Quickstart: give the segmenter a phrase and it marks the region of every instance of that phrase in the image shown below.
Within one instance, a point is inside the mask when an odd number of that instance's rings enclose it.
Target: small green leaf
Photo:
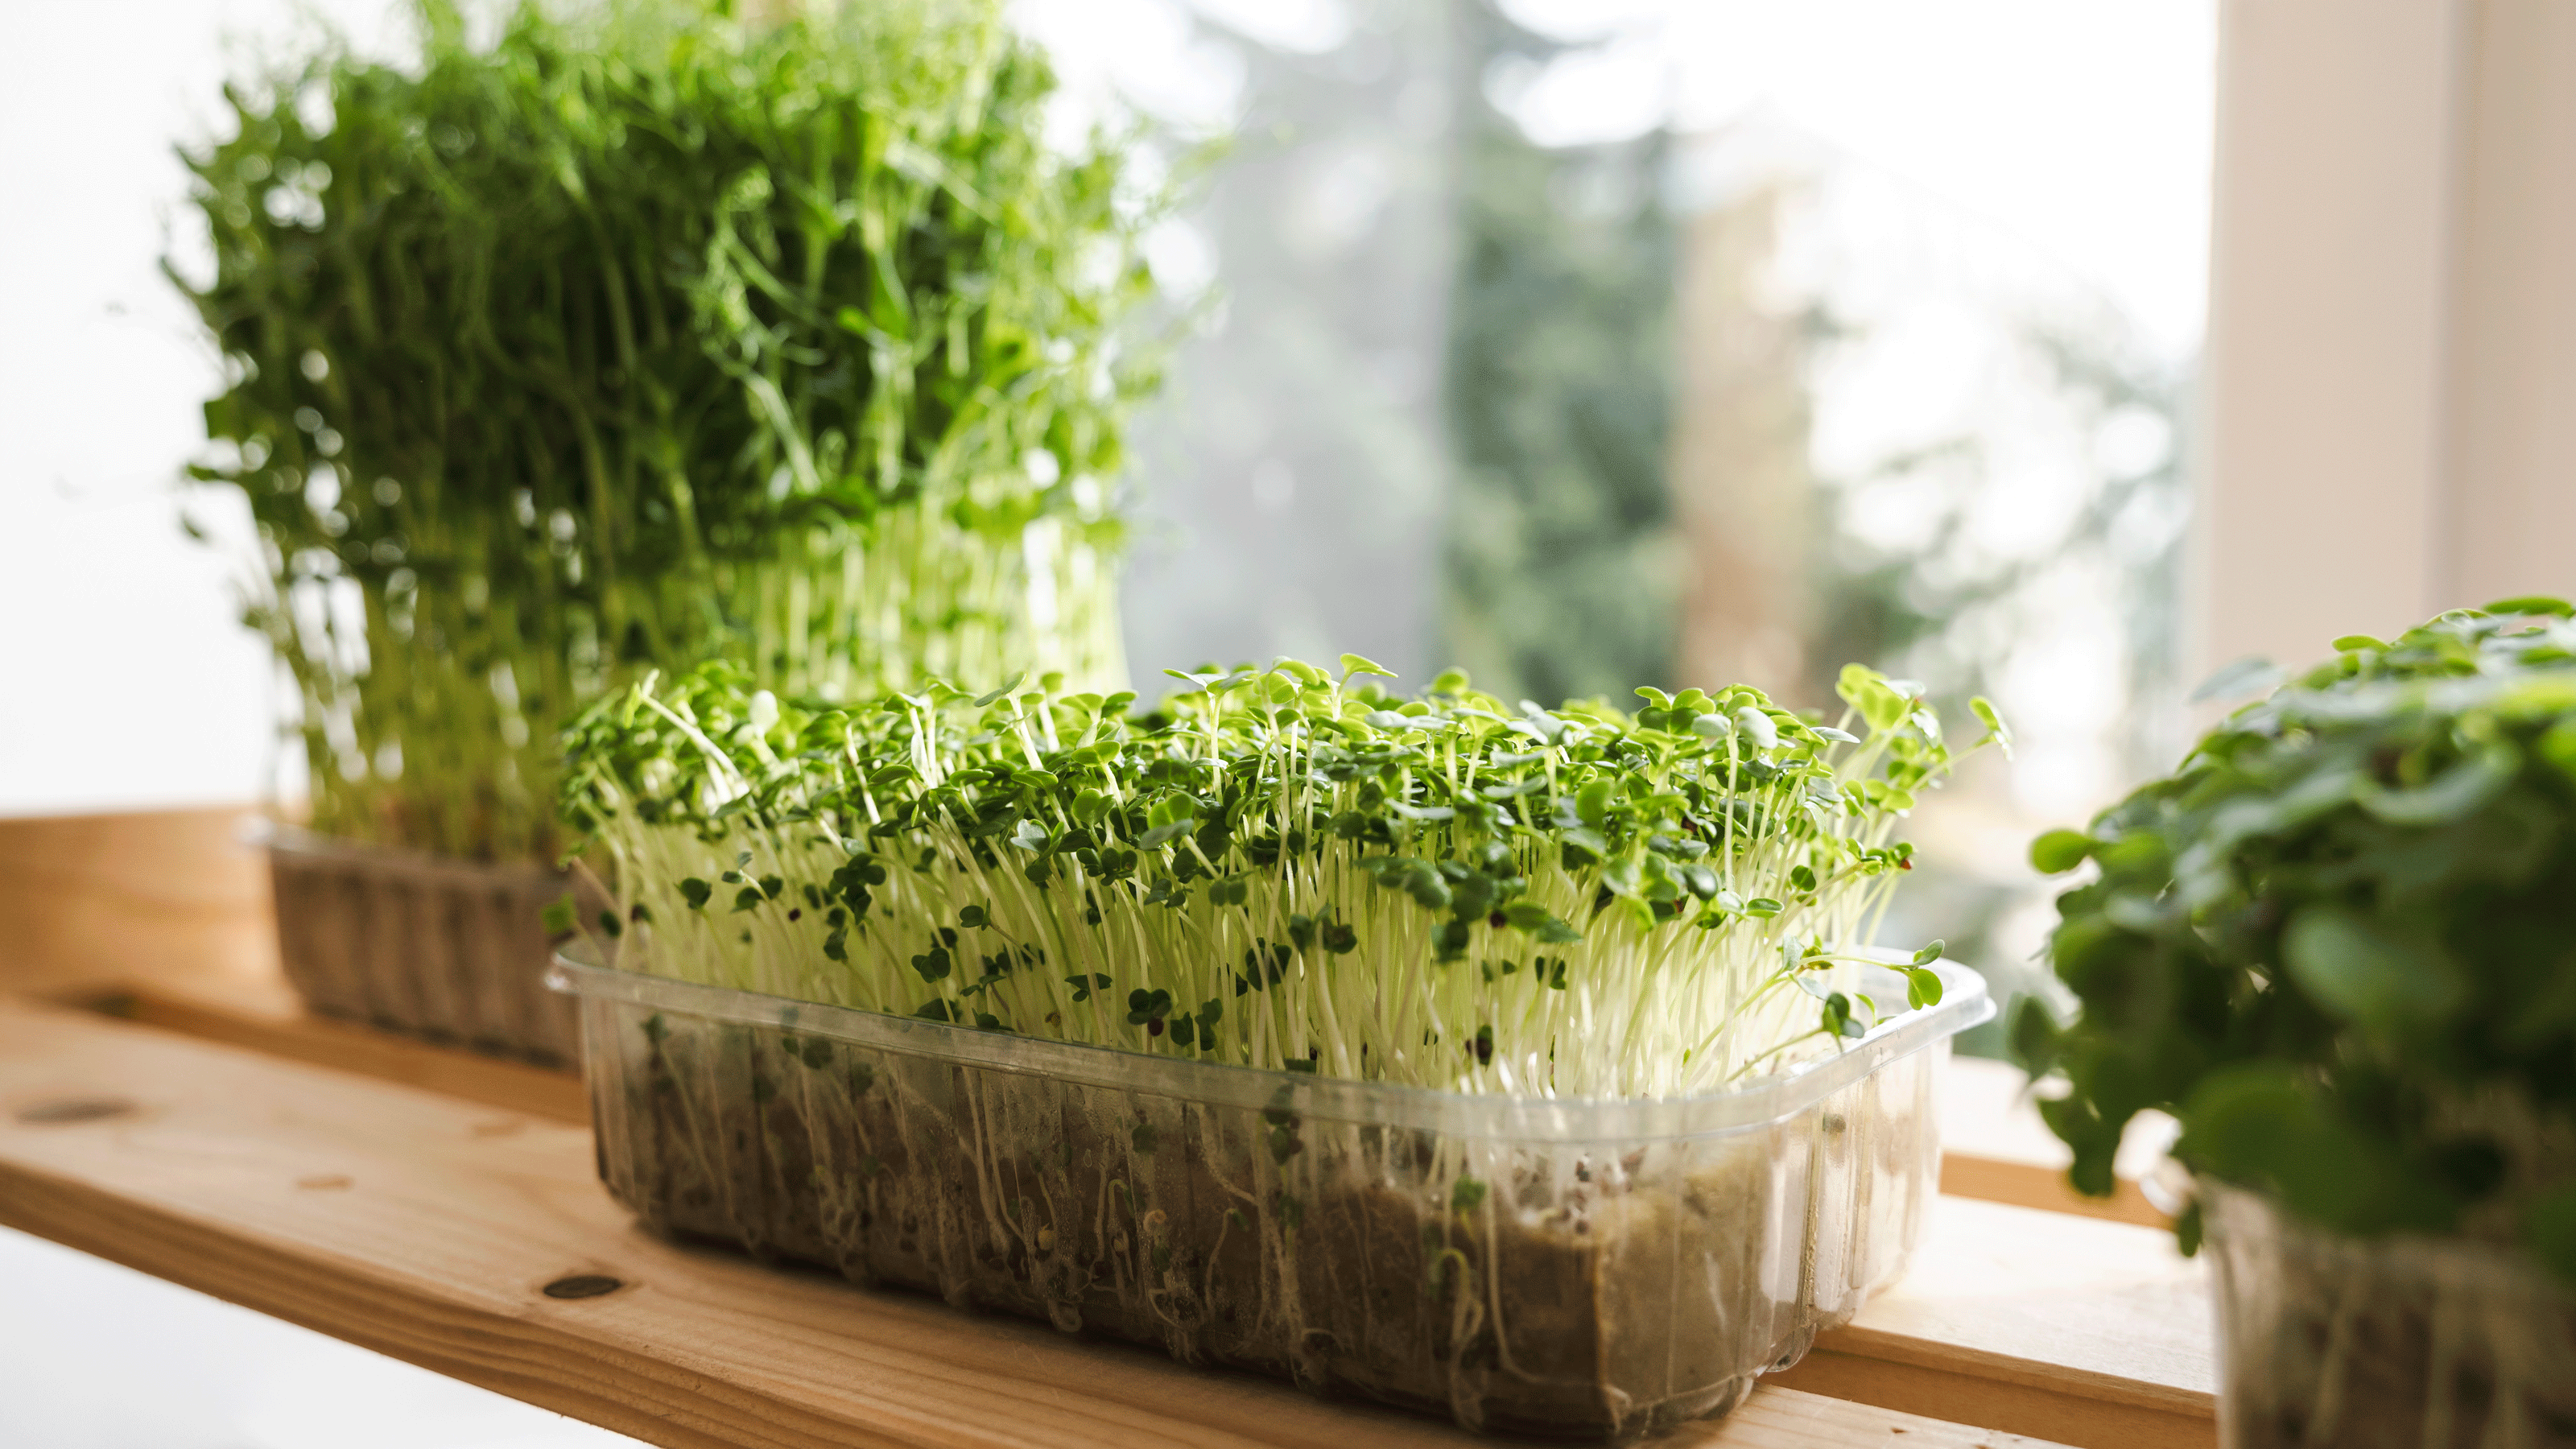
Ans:
[[[2430,783],[2412,789],[2386,790],[2365,779],[2355,791],[2355,800],[2372,816],[2392,824],[2429,827],[2461,820],[2495,800],[2511,783],[2520,766],[2520,755],[2511,743],[2497,741],[2455,763]]]
[[[1612,787],[1611,781],[1605,777],[1591,781],[1580,788],[1575,795],[1576,814],[1583,824],[1597,830],[1605,823]]]
[[[2463,996],[2463,983],[2436,942],[2398,936],[2381,920],[2338,905],[2308,906],[2291,919],[2282,936],[2282,954],[2289,976],[2331,1016],[2393,1034],[2412,1023],[2429,1024],[2445,1019]]]
[[[541,914],[541,924],[550,935],[559,936],[570,933],[574,928],[577,908],[573,899],[569,894],[545,907]]]
[[[2046,832],[2033,841],[2029,854],[2031,865],[2042,874],[2060,874],[2075,869],[2089,857],[2099,842],[2084,832],[2061,828]]]
[[[1503,912],[1508,925],[1545,943],[1560,944],[1581,940],[1581,935],[1572,926],[1535,901],[1519,898],[1504,905]]]
[[[1454,1183],[1450,1204],[1451,1212],[1464,1214],[1472,1211],[1483,1204],[1489,1194],[1489,1184],[1471,1177],[1462,1176]]]
[[[1996,707],[1986,698],[1980,696],[1971,698],[1971,709],[1988,730],[1984,741],[1993,741],[2007,759],[2013,758],[2014,735]]]
[[[1838,1037],[1856,1036],[1861,1034],[1859,1026],[1852,1018],[1850,1001],[1844,994],[1838,992],[1827,995],[1821,1003],[1820,1014],[1822,1027],[1827,1035]]]
[[[2044,1075],[2054,1067],[2058,1051],[2059,1028],[2042,1000],[2036,994],[2023,997],[2013,1017],[2007,1035],[2007,1048],[2013,1060],[2033,1077]]]

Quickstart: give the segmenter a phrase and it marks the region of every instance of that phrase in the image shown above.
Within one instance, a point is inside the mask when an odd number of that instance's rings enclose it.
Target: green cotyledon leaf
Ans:
[[[728,931],[657,919],[641,968],[902,1015],[931,1009],[893,986],[939,990],[938,1020],[1129,1051],[1308,1075],[1394,1081],[1452,1091],[1529,1091],[1609,1098],[1715,1091],[1838,1049],[1813,1015],[1731,1007],[1800,988],[1778,974],[1782,939],[1832,955],[1823,937],[1861,919],[1911,855],[1887,802],[1922,790],[1952,759],[1910,693],[1896,735],[1854,727],[1840,741],[1743,685],[1643,697],[1656,720],[1582,700],[1555,710],[1483,696],[1464,680],[1407,700],[1376,681],[1281,662],[1184,671],[1203,684],[1139,713],[1046,677],[980,709],[966,686],[931,681],[903,695],[820,702],[778,692],[774,726],[754,742],[736,729],[756,681],[729,665],[667,677],[633,711],[599,718],[570,754],[625,888],[654,892],[731,873],[754,901]],[[1430,989],[1440,1020],[1384,1020],[1364,1002],[1414,998]],[[1609,1010],[1638,1026],[1616,1051],[1573,1030]],[[1842,1023],[1863,1031],[1896,1003],[1846,993]],[[1729,987],[1665,999],[1655,984],[1677,971]],[[1950,979],[1928,971],[1908,984],[1917,1007]],[[1699,713],[1729,721],[1722,740],[1686,728]],[[1288,1127],[1274,1149],[1307,1145]]]

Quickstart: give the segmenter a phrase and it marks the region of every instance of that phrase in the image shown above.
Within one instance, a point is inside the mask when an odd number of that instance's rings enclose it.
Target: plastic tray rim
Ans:
[[[1945,988],[1942,1002],[1890,1019],[1834,1056],[1724,1092],[1663,1099],[1559,1099],[1470,1094],[1151,1055],[1086,1044],[1052,1041],[646,975],[587,960],[588,944],[576,939],[559,950],[545,981],[555,990],[590,999],[827,1036],[845,1042],[977,1068],[1204,1103],[1261,1109],[1287,1101],[1303,1116],[1340,1123],[1419,1129],[1455,1138],[1566,1142],[1655,1141],[1732,1135],[1765,1129],[1787,1121],[1878,1070],[1992,1018],[1996,1010],[1981,975],[1957,963],[1936,963]]]

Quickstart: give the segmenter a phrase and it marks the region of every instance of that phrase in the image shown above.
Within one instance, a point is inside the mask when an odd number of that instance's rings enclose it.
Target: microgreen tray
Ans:
[[[1760,1373],[1789,1365],[1904,1268],[1939,1168],[1933,1090],[1952,1035],[1993,1015],[1981,978],[1945,962],[1941,1003],[1893,1019],[1830,1056],[1731,1091],[1678,1099],[1585,1101],[1452,1093],[1138,1054],[794,1001],[612,969],[577,946],[558,956],[551,983],[577,997],[603,1181],[653,1229],[834,1268],[862,1285],[890,1284],[1161,1348],[1183,1362],[1228,1365],[1448,1416],[1475,1430],[1625,1439],[1733,1408]]]
[[[2329,1444],[2345,1449],[2409,1449],[2428,1444],[2473,1444],[2485,1449],[2565,1449],[2576,1444],[2576,1298],[2531,1255],[2482,1241],[2408,1234],[2361,1239],[2322,1229],[2285,1212],[2273,1198],[2203,1175],[2194,1188],[2207,1233],[2217,1305],[2222,1441],[2245,1449],[2288,1449]]]
[[[283,826],[265,826],[258,834],[269,855],[283,968],[313,1011],[551,1066],[570,1067],[580,1046],[574,1011],[543,986],[553,942],[541,916],[568,892],[591,895],[564,873],[538,865],[480,863],[346,843]]]

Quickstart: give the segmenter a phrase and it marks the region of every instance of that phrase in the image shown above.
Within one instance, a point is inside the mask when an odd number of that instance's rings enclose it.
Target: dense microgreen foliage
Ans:
[[[194,474],[248,498],[265,558],[249,614],[295,677],[320,829],[471,855],[551,855],[554,742],[580,702],[650,666],[731,657],[776,688],[850,700],[938,675],[991,679],[1033,667],[1112,685],[1122,676],[1107,558],[1119,539],[1102,482],[1118,468],[1124,406],[1151,377],[1114,345],[1119,322],[1150,285],[1134,244],[1151,199],[1125,193],[1115,148],[1061,156],[1040,139],[1052,78],[1039,52],[1002,26],[998,0],[914,0],[779,8],[789,19],[752,25],[692,0],[618,0],[559,19],[532,2],[507,11],[495,41],[469,45],[455,0],[418,0],[423,58],[401,67],[327,48],[300,67],[227,92],[238,134],[186,156],[217,259],[210,282],[185,286],[226,359],[227,385],[205,410],[212,452]]]
[[[2054,831],[2034,843],[2033,863],[2050,872],[2096,862],[2099,877],[2063,896],[2050,954],[2083,1013],[2063,1029],[2033,1002],[2014,1023],[2016,1049],[2034,1070],[2062,1072],[2073,1091],[2042,1109],[2076,1154],[2076,1185],[2107,1192],[2121,1128],[2143,1108],[2175,1111],[2186,1165],[2275,1195],[2297,1216],[2342,1232],[2427,1231],[2530,1244],[2563,1274],[2576,1279],[2576,623],[2559,600],[2525,599],[2445,614],[2391,642],[2356,636],[2335,641],[2339,656],[2237,713],[2201,741],[2176,774],[2145,786],[2080,832]]]
[[[1585,1097],[1663,1095],[1710,1089],[1818,1052],[1904,1006],[1863,993],[1856,961],[1912,851],[1892,835],[1900,818],[1953,763],[1916,689],[1856,667],[1845,674],[1842,728],[1804,720],[1745,687],[1667,695],[1647,688],[1634,716],[1594,703],[1507,706],[1451,673],[1411,701],[1385,693],[1368,661],[1345,655],[1340,676],[1298,661],[1181,676],[1189,687],[1152,713],[1131,714],[1134,697],[1015,686],[972,698],[943,685],[849,709],[782,701],[722,664],[600,702],[567,733],[566,818],[601,845],[623,896],[622,963],[692,981],[1159,1054],[1463,1090]],[[1938,1000],[1937,942],[1901,966],[1911,1006]]]

